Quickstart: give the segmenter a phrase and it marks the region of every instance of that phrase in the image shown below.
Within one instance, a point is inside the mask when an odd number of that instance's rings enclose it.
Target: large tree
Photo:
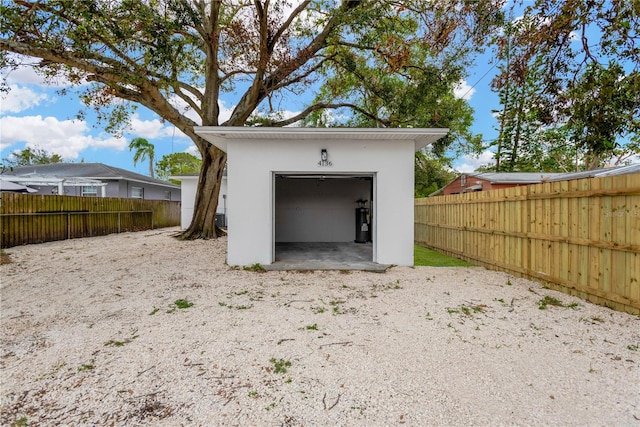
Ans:
[[[496,37],[497,56],[502,65],[493,85],[500,95],[503,107],[500,113],[500,134],[497,140],[496,170],[519,170],[553,168],[561,171],[571,164],[565,160],[573,159],[575,168],[595,168],[607,162],[619,162],[638,152],[638,135],[640,129],[640,3],[636,0],[543,0],[527,1],[519,0],[513,3],[513,8],[519,8],[518,17],[507,22],[501,36]],[[548,162],[550,158],[559,161]]]
[[[194,126],[243,126],[251,123],[273,126],[292,124],[319,110],[341,110],[366,116],[379,126],[409,125],[388,115],[399,108],[386,109],[376,98],[369,104],[360,101],[363,95],[357,84],[350,83],[332,96],[330,84],[323,87],[322,94],[293,117],[280,117],[273,114],[282,100],[345,75],[352,79],[366,79],[375,68],[398,78],[394,83],[417,88],[426,96],[431,92],[427,82],[450,81],[449,76],[461,77],[460,71],[475,47],[482,44],[490,28],[500,17],[501,1],[468,2],[461,0],[300,0],[293,4],[286,0],[75,0],[15,0],[2,2],[0,9],[0,43],[2,67],[17,67],[23,56],[39,58],[38,69],[50,76],[62,74],[82,89],[83,100],[98,111],[108,130],[116,130],[125,122],[133,105],[142,105],[172,124],[193,140],[201,155],[202,162],[193,220],[184,237],[216,237],[215,214],[221,179],[226,160],[226,155],[194,132]],[[237,101],[229,118],[221,121],[221,95],[238,94]],[[396,87],[392,93],[403,92]]]

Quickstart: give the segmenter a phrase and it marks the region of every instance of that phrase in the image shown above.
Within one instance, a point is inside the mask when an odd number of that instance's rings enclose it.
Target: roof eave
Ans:
[[[194,127],[194,132],[226,153],[228,141],[232,139],[281,139],[314,140],[326,138],[337,139],[359,139],[396,140],[400,139],[413,141],[416,152],[440,139],[448,134],[449,128],[311,128],[289,127],[282,128],[266,127],[233,127],[211,126]]]

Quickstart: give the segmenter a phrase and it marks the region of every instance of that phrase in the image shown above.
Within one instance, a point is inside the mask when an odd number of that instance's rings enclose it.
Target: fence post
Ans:
[[[70,219],[70,214],[71,213],[67,213],[67,239],[71,239]]]

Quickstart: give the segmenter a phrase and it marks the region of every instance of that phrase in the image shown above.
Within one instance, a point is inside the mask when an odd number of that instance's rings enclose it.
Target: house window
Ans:
[[[461,186],[464,187],[466,186],[466,177],[467,179],[466,175],[461,175]]]
[[[81,193],[82,197],[97,197],[97,186],[82,186]]]
[[[144,192],[143,188],[139,187],[132,187],[131,190],[131,198],[142,199],[144,198]]]
[[[164,194],[164,199],[167,200],[171,200],[171,191],[165,191]]]

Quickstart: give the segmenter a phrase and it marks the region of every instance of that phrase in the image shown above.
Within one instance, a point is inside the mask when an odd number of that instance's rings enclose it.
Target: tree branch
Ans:
[[[349,108],[360,113],[381,124],[386,127],[388,125],[389,121],[378,117],[354,104],[348,103],[317,103],[308,107],[298,114],[288,119],[276,122],[272,122],[268,125],[275,127],[281,127],[289,125],[303,119],[313,112],[318,110],[327,109]]]

